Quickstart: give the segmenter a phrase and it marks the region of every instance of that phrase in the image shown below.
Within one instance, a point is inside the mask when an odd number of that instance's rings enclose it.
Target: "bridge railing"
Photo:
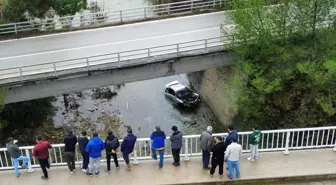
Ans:
[[[108,24],[116,24],[126,22],[137,21],[147,19],[159,18],[160,17],[177,15],[188,14],[196,12],[202,12],[212,10],[216,8],[226,6],[230,6],[231,0],[188,0],[186,1],[157,5],[136,8],[119,10],[115,11],[108,11],[93,13],[80,13],[79,15],[62,17],[58,18],[42,19],[38,21],[29,21],[5,24],[0,24],[0,35],[7,34],[18,34],[23,32],[38,31],[64,30],[81,27],[90,27]]]
[[[282,151],[287,155],[292,150],[327,148],[332,148],[335,144],[335,134],[336,126],[330,127],[322,127],[308,128],[292,129],[270,130],[262,131],[262,136],[259,144],[260,152],[265,152]],[[200,135],[187,135],[183,137],[183,144],[181,152],[181,156],[185,158],[183,159],[188,161],[190,157],[201,155],[201,150],[199,146],[199,141]],[[151,142],[149,138],[141,138],[137,140],[134,151],[131,158],[135,164],[142,160],[146,160],[151,158]],[[64,148],[64,144],[54,144],[52,149],[49,150],[50,156],[49,160],[52,166],[61,166],[66,165],[63,155]],[[0,170],[6,170],[13,169],[12,161],[8,153],[6,148],[0,148]],[[245,153],[249,152],[249,141],[251,132],[239,132],[238,142],[242,145],[244,154]],[[30,156],[32,167],[39,167],[38,160],[32,157],[33,146],[19,147],[23,155]],[[169,158],[172,156],[169,138],[168,136],[166,140],[165,158]],[[77,147],[76,158],[76,164],[80,164],[82,160]],[[228,133],[217,133],[212,135],[226,137]],[[118,159],[122,161],[121,152],[118,152]],[[106,161],[104,152],[102,152],[102,161]]]
[[[111,53],[81,58],[76,58],[68,60],[51,62],[33,65],[28,65],[19,67],[0,69],[0,85],[10,85],[23,84],[21,83],[43,79],[58,78],[58,77],[75,73],[75,71],[81,70],[81,74],[89,75],[92,71],[103,70],[111,68],[117,68],[123,66],[131,65],[135,62],[150,62],[155,59],[168,57],[169,58],[179,57],[185,55],[190,55],[194,53],[201,54],[210,52],[216,49],[223,49],[223,40],[227,40],[224,43],[230,43],[232,39],[230,35],[225,37],[218,37],[179,43],[139,49],[115,53]]]

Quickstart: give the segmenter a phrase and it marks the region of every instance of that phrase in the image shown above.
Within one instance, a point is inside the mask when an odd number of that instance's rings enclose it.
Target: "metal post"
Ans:
[[[23,76],[22,67],[18,68],[20,69],[20,78],[22,84],[23,82]]]
[[[30,156],[29,151],[28,149],[25,149],[26,157],[28,157],[29,158],[28,163],[28,168],[27,172],[31,173],[31,172],[35,171],[32,169],[31,161],[30,158],[31,160]]]
[[[122,10],[120,10],[120,22],[122,22],[123,21],[122,16]]]
[[[18,34],[17,27],[16,23],[15,25],[14,23],[15,33],[16,34]]]
[[[56,76],[56,63],[54,61],[53,65],[54,71],[54,76]]]
[[[207,52],[207,39],[205,39],[205,52]]]
[[[179,44],[177,44],[177,57],[179,54]]]
[[[134,165],[139,164],[139,163],[137,159],[137,150],[134,150],[133,152],[134,156],[133,163]],[[139,147],[141,147],[140,145]]]
[[[150,59],[150,48],[146,49],[148,50],[148,62]]]
[[[87,57],[86,59],[88,74],[90,71],[89,58]]]
[[[189,143],[188,142],[188,138],[185,138],[185,154],[184,161],[189,161],[188,150],[189,146],[188,148]]]
[[[144,7],[144,17],[146,20],[146,7]]]
[[[191,13],[193,10],[193,0],[191,2]]]
[[[118,53],[118,67],[121,67],[120,60],[120,53]]]
[[[168,16],[170,13],[170,4],[166,5],[168,6]]]
[[[220,8],[222,5],[222,0],[218,0],[220,1]]]
[[[289,144],[290,136],[290,132],[287,132],[286,141],[285,149],[284,153],[285,155],[289,155]]]
[[[213,7],[215,7],[216,0],[213,0]]]

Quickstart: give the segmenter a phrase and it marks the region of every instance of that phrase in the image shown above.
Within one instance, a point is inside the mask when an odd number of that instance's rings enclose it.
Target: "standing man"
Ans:
[[[233,125],[229,125],[228,128],[228,135],[225,139],[225,143],[226,147],[230,145],[232,143],[232,139],[235,138],[236,138],[237,141],[238,139],[238,132],[235,130]]]
[[[177,126],[174,126],[171,128],[173,132],[170,136],[171,145],[173,158],[174,160],[173,165],[176,166],[180,166],[180,152],[182,147],[182,143],[183,133],[179,131],[178,130]]]
[[[82,157],[82,171],[85,173],[87,173],[88,166],[89,160],[89,155],[87,151],[86,153],[86,149],[85,151],[87,145],[89,141],[88,136],[87,138],[87,133],[86,131],[82,131],[82,135],[78,137],[78,141],[79,147]]]
[[[125,136],[121,145],[121,151],[123,154],[123,158],[127,166],[126,170],[131,171],[131,168],[129,160],[129,154],[133,152],[134,148],[137,138],[133,133],[131,128],[129,127],[127,130],[128,135],[126,137]]]
[[[252,129],[253,131],[250,137],[250,151],[251,149],[250,157],[247,158],[248,160],[253,161],[258,159],[258,150],[259,142],[261,137],[261,133],[262,134],[260,130],[259,131],[257,126],[253,126]]]
[[[165,144],[166,134],[162,131],[161,130],[159,126],[156,126],[155,129],[156,131],[153,132],[150,137],[152,141],[152,158],[155,160],[157,160],[157,152],[159,152],[159,168],[161,168],[163,167],[164,157]]]
[[[202,150],[202,151],[203,169],[207,170],[211,169],[209,168],[210,152],[211,150],[213,145],[212,130],[212,126],[208,126],[207,129],[207,131],[203,131],[200,137],[200,147]]]
[[[17,140],[15,140],[11,137],[7,139],[7,142],[6,147],[9,154],[13,162],[14,170],[15,168],[15,173],[16,177],[19,177],[20,175],[18,168],[19,168],[19,161],[21,160],[23,161],[22,168],[27,168],[28,166],[28,162],[30,162],[30,161],[29,157],[21,155],[21,152],[17,144],[16,145]]]
[[[89,169],[87,175],[92,176],[93,174],[93,170],[95,170],[95,175],[98,176],[99,174],[100,165],[101,151],[105,149],[105,145],[103,141],[98,137],[98,133],[94,133],[92,138],[87,145],[86,150],[89,154]]]
[[[72,134],[74,133],[70,130],[69,130],[67,135],[64,138],[64,142],[65,146],[64,151],[64,156],[71,174],[73,174],[75,171],[75,152],[77,141],[77,137]]]
[[[40,177],[45,180],[49,179],[48,178],[48,175],[47,168],[49,169],[50,168],[49,159],[49,153],[48,149],[52,148],[48,141],[42,140],[41,136],[37,136],[36,139],[36,144],[33,149],[33,156],[37,157],[39,161],[41,169],[42,169],[44,175]]]
[[[211,151],[213,152],[211,163],[211,167],[210,174],[212,177],[215,171],[217,166],[219,166],[219,174],[221,178],[223,175],[223,169],[224,159],[225,145],[222,138],[223,137],[217,136],[215,138],[216,143],[213,147]]]
[[[116,168],[120,168],[119,167],[117,156],[117,150],[120,145],[118,138],[117,138],[114,136],[112,130],[108,131],[108,135],[105,141],[106,154],[107,164],[107,172],[110,173],[110,168],[111,156],[113,157]]]
[[[233,177],[233,168],[235,169],[237,178],[240,178],[240,172],[239,159],[242,154],[242,147],[241,145],[237,143],[237,139],[234,137],[233,139],[232,137],[232,142],[227,148],[225,152],[225,159],[227,160],[228,166],[228,178],[232,179]]]

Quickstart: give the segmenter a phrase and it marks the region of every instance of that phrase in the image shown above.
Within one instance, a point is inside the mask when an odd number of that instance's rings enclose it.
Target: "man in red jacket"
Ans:
[[[41,178],[47,180],[48,178],[48,173],[46,168],[50,169],[49,158],[49,153],[48,149],[52,148],[48,141],[46,141],[42,140],[41,136],[37,136],[36,139],[36,143],[37,143],[33,149],[33,156],[37,157],[39,161],[41,169],[42,169],[44,176],[41,176]]]

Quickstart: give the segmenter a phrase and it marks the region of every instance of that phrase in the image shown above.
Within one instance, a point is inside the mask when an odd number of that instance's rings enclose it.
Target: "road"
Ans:
[[[191,41],[202,39],[211,38],[220,36],[220,24],[224,22],[225,17],[223,12],[214,13],[184,17],[154,21],[111,27],[65,33],[36,37],[0,42],[0,70],[12,67],[18,67],[45,63],[82,57],[86,57],[103,54],[119,52],[137,49],[145,48]]]

